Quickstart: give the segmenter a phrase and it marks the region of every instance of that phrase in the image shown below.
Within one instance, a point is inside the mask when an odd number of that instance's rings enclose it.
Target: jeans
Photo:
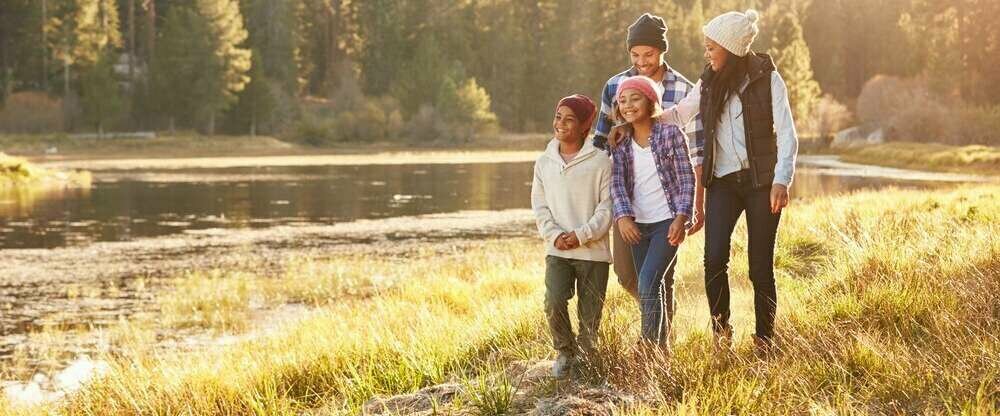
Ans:
[[[673,218],[650,224],[637,224],[641,234],[639,243],[631,247],[634,263],[638,272],[638,289],[641,318],[641,335],[644,340],[660,344],[667,343],[675,306],[673,297],[674,271],[677,260],[677,247],[668,243],[668,232]]]
[[[780,214],[772,214],[770,210],[770,188],[752,189],[748,171],[740,171],[715,180],[706,192],[705,237],[705,286],[711,314],[713,331],[718,332],[730,328],[730,292],[728,276],[732,233],[741,213],[746,212],[748,239],[749,276],[753,286],[756,327],[756,335],[766,340],[772,340],[777,303],[776,288],[773,267],[774,249]]]
[[[598,327],[601,319],[609,272],[609,263],[565,258],[550,255],[546,257],[545,292],[545,309],[554,349],[560,352],[575,355],[579,350],[588,355],[596,347]],[[579,337],[574,337],[568,312],[568,300],[574,296],[574,290],[577,294],[579,327]]]

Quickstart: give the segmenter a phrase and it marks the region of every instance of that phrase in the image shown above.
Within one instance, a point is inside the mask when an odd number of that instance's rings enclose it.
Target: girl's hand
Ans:
[[[781,184],[773,184],[770,193],[770,205],[772,214],[777,214],[789,204],[789,194],[786,186]]]
[[[634,245],[638,244],[641,238],[641,233],[631,217],[622,217],[617,222],[618,228],[622,236],[624,241],[630,245]]]
[[[668,240],[671,246],[679,246],[683,241],[686,234],[685,225],[687,221],[687,215],[677,215],[671,224],[668,231]]]
[[[688,236],[693,235],[699,231],[703,227],[705,223],[704,214],[704,207],[700,205],[700,207],[696,205],[693,214],[694,215],[692,227],[686,231]]]

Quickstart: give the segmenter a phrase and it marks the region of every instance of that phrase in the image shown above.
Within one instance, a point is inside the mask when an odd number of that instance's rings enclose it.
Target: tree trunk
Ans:
[[[104,137],[104,135],[103,122],[98,122],[98,127],[97,125],[98,133],[98,139],[103,139]]]
[[[129,87],[131,90],[134,86],[135,74],[134,66],[135,56],[135,0],[129,0],[128,5],[128,55]]]
[[[41,44],[42,52],[42,64],[41,85],[43,91],[47,91],[48,87],[47,85],[48,75],[48,49],[47,30],[46,26],[47,20],[47,0],[41,0],[42,18],[42,46]]]
[[[176,136],[175,123],[175,117],[171,116],[170,116],[168,120],[168,127],[170,135],[172,138]]]
[[[150,80],[152,79],[152,65],[155,48],[156,18],[155,0],[144,0],[143,6],[146,12],[146,22],[147,22],[145,30],[146,56],[147,69],[146,74],[146,80],[148,81],[143,83],[147,97],[149,93]]]
[[[209,113],[209,119],[207,135],[212,136],[215,134],[215,123],[216,113],[214,110]]]

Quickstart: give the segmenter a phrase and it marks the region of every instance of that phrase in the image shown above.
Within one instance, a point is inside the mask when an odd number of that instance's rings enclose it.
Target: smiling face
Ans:
[[[642,45],[638,45],[630,48],[630,59],[633,66],[638,72],[641,75],[653,78],[661,69],[663,51],[654,47]]]
[[[584,139],[586,125],[585,127],[582,121],[578,118],[570,108],[566,106],[559,106],[556,111],[553,122],[553,126],[555,138],[562,143],[575,144]]]
[[[645,120],[650,118],[652,114],[652,104],[648,98],[638,90],[634,89],[625,89],[618,97],[616,104],[619,120],[629,123]]]
[[[717,43],[709,38],[705,36],[705,50],[704,57],[713,71],[718,72],[724,67],[728,56],[727,50]]]

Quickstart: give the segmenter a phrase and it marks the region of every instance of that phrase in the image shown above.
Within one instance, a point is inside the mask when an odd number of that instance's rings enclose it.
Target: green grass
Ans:
[[[790,207],[783,218],[776,257],[779,300],[780,352],[767,361],[754,358],[747,335],[752,329],[752,296],[746,276],[745,227],[736,228],[731,274],[736,341],[733,355],[719,358],[712,353],[701,273],[701,233],[684,243],[678,273],[674,356],[667,361],[646,359],[634,348],[638,330],[638,312],[633,301],[612,282],[602,327],[600,361],[581,376],[584,383],[612,388],[642,398],[621,409],[622,414],[997,414],[1000,397],[1000,239],[1000,187],[985,185],[945,191],[885,190],[814,200]],[[450,410],[492,415],[523,405],[509,401],[510,386],[520,385],[501,370],[515,360],[537,360],[552,356],[542,311],[543,254],[536,240],[512,239],[485,242],[448,253],[422,252],[396,258],[351,256],[294,263],[280,280],[232,272],[204,272],[186,276],[164,300],[164,315],[181,324],[223,328],[240,327],[245,304],[258,297],[268,302],[302,301],[318,306],[320,311],[264,338],[194,354],[122,352],[116,356],[112,373],[60,405],[28,412],[76,415],[190,414],[356,414],[372,396],[407,393],[442,382],[455,381],[467,386],[467,393]],[[562,395],[566,387],[544,384],[523,396],[535,400]],[[381,289],[368,296],[350,294],[372,286],[366,275],[385,275]],[[236,316],[230,319],[203,318],[214,313]]]
[[[846,149],[841,151],[842,160],[850,162],[922,170],[954,172],[971,174],[1000,175],[1000,148],[980,145],[960,146],[953,146],[938,144],[907,142],[891,142],[883,144],[862,146]]]
[[[22,158],[9,156],[0,152],[0,192],[22,192],[26,190],[37,190],[54,187],[79,187],[88,188],[92,182],[89,172],[65,172],[52,170],[39,167]]]

